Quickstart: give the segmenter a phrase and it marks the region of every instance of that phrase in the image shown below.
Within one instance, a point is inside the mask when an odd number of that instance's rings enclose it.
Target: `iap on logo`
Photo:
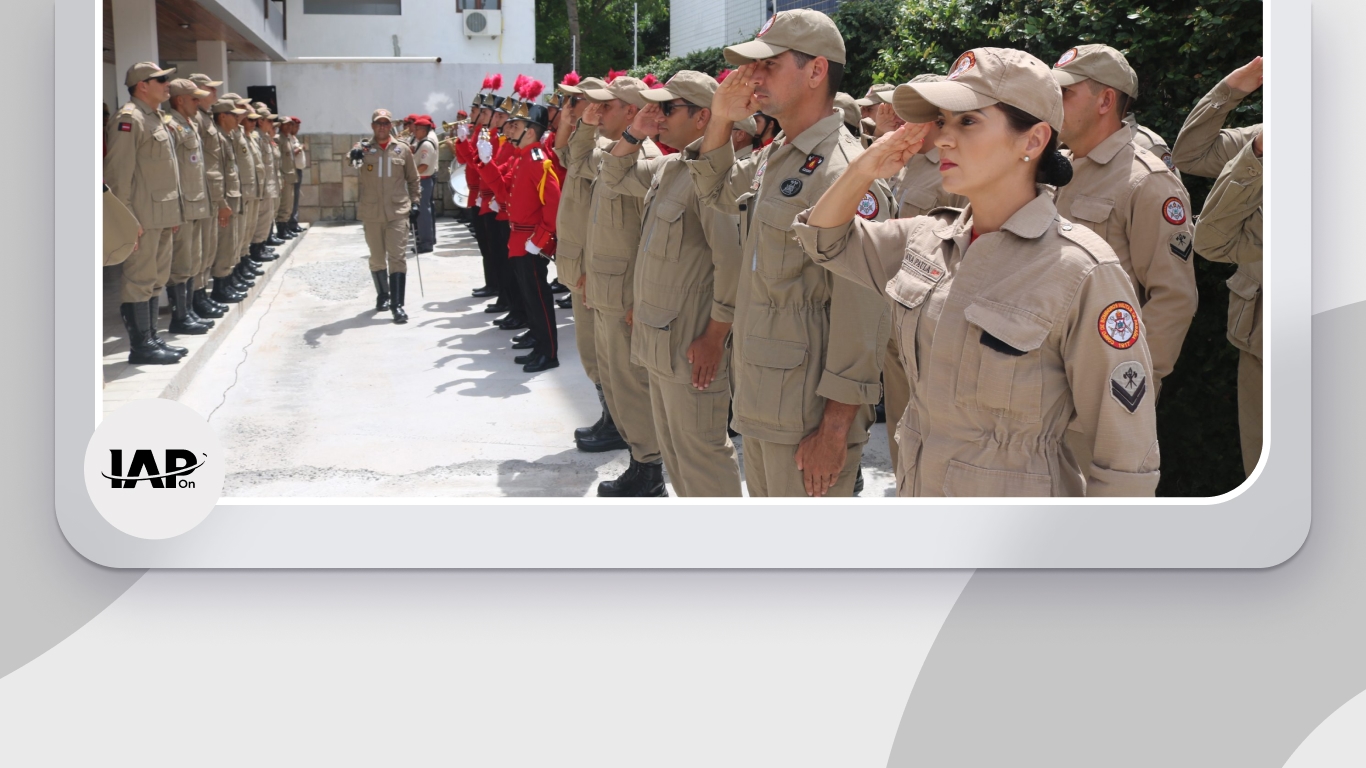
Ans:
[[[196,411],[171,400],[155,399],[128,403],[106,417],[91,437],[85,457],[85,478],[88,493],[97,511],[106,521],[125,534],[145,539],[162,539],[178,536],[194,528],[208,516],[221,496],[226,467],[218,441],[206,422]]]

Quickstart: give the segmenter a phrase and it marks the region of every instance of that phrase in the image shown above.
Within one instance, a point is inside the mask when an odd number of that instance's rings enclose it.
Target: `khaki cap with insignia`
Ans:
[[[860,125],[861,117],[861,113],[857,103],[850,94],[842,92],[838,92],[835,97],[834,102],[834,107],[842,112],[844,122],[849,125],[856,127]]]
[[[618,99],[630,105],[643,108],[647,103],[641,94],[649,88],[639,79],[627,76],[619,76],[611,83],[600,89],[585,89],[582,94],[592,101],[602,103]]]
[[[759,133],[756,119],[752,115],[739,122],[734,123],[734,128],[742,131],[751,136],[755,136]]]
[[[582,78],[579,84],[574,86],[561,84],[556,87],[567,93],[578,95],[582,95],[587,89],[603,89],[608,85],[603,79],[595,77]]]
[[[1122,53],[1110,46],[1099,44],[1088,44],[1067,50],[1055,65],[1053,75],[1061,86],[1069,86],[1089,79],[1113,88],[1133,98],[1138,98],[1138,77]]]
[[[389,110],[381,108],[373,111],[371,122],[373,123],[382,120],[388,121],[392,123],[392,115]]]
[[[157,77],[168,76],[175,73],[176,67],[164,69],[154,62],[141,62],[131,66],[125,76],[125,86],[133,86],[140,82]]]
[[[1055,132],[1061,129],[1063,114],[1061,90],[1046,64],[1024,51],[1002,48],[977,48],[960,55],[944,81],[901,84],[895,90],[892,103],[898,116],[910,123],[928,123],[938,119],[940,109],[953,112],[978,110],[999,103],[1005,103],[1049,124]]]
[[[216,88],[222,85],[224,81],[216,81],[211,79],[208,75],[200,73],[190,74],[189,79],[202,88],[203,87],[211,87]]]
[[[192,81],[185,78],[170,81],[170,97],[189,95],[195,97],[206,97],[210,95],[209,92],[201,89]]]
[[[888,100],[895,88],[894,84],[881,83],[871,86],[867,95],[863,98],[859,99],[854,102],[858,107],[868,107],[884,102],[890,103]],[[881,96],[885,93],[886,97]]]
[[[724,56],[727,62],[736,66],[779,55],[789,50],[793,50],[812,56],[819,56],[843,65],[847,62],[843,37],[829,16],[818,11],[807,9],[797,9],[779,12],[767,20],[756,35],[755,40],[724,48]]]
[[[248,111],[237,106],[235,102],[227,99],[220,99],[213,105],[211,110],[213,114],[228,113],[238,116],[246,115]]]
[[[674,74],[661,88],[650,89],[641,92],[641,96],[648,101],[660,103],[678,99],[682,99],[697,107],[710,108],[713,97],[719,85],[715,79],[705,73],[688,70],[682,70]]]
[[[921,74],[908,81],[913,84],[931,82],[942,82],[948,79],[944,76],[935,74]],[[879,92],[874,97],[885,103],[892,104],[894,99],[895,88]]]

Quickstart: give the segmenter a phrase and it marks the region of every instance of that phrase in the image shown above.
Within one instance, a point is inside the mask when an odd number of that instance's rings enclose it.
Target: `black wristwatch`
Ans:
[[[633,145],[637,145],[641,144],[642,140],[635,137],[629,132],[629,128],[623,129],[622,139]]]

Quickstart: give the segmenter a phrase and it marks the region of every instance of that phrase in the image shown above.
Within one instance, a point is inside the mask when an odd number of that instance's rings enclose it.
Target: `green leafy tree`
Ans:
[[[571,70],[573,57],[572,32],[569,13],[571,6],[575,11],[579,30],[578,71],[582,76],[603,76],[610,69],[622,70],[631,67],[633,54],[633,3],[629,0],[536,0],[537,45],[536,60],[554,64],[557,80]],[[642,62],[667,53],[669,42],[669,0],[639,0],[639,57]]]
[[[872,84],[883,81],[878,79],[882,52],[896,45],[896,19],[901,0],[845,0],[831,17],[844,38],[846,53],[845,73],[841,86],[842,90],[860,99]]]

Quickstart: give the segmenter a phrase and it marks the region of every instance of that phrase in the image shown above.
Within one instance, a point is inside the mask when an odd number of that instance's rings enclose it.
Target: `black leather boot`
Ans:
[[[183,282],[185,297],[185,309],[187,318],[192,322],[204,325],[208,328],[212,329],[215,325],[212,319],[201,316],[196,309],[194,299],[194,292],[192,279]]]
[[[594,424],[587,427],[576,428],[574,432],[574,437],[576,441],[586,439],[591,439],[604,425],[610,418],[605,400],[605,396],[603,391],[601,385],[595,385],[597,394],[601,408],[601,413],[599,418]]]
[[[555,299],[555,304],[561,309],[568,310],[572,310],[572,294],[567,294],[559,298]]]
[[[372,271],[372,277],[377,293],[375,311],[383,311],[389,308],[390,298],[387,270],[379,270],[377,271]]]
[[[292,231],[289,230],[284,222],[277,222],[275,225],[275,232],[277,238],[283,241],[287,241],[293,239],[295,235]]]
[[[263,244],[273,246],[278,246],[284,244],[284,240],[277,237],[273,234],[272,230],[268,229],[267,237]]]
[[[257,274],[264,274],[264,270],[258,265],[277,259],[278,255],[266,247],[264,243],[257,243],[252,246],[248,257],[252,266],[257,268]]]
[[[206,288],[200,287],[192,291],[191,298],[191,303],[196,315],[202,319],[221,318],[226,312],[227,306],[213,301],[209,298]]]
[[[256,269],[250,265],[250,259],[245,257],[239,261],[234,270],[234,275],[237,279],[238,288],[249,288],[255,285]]]
[[[172,317],[169,327],[171,333],[183,335],[206,335],[210,326],[191,318],[189,305],[188,288],[187,282],[168,285],[168,291],[172,312]]]
[[[595,430],[586,437],[579,437],[576,430],[576,447],[581,451],[591,453],[625,449],[629,447],[620,434],[609,411],[604,404],[603,417],[597,425]]]
[[[406,284],[406,273],[391,273],[389,277],[390,285],[390,308],[395,324],[402,324],[407,323],[409,317],[404,309],[404,304]]]
[[[558,281],[557,277],[550,282],[550,290],[552,294],[560,294],[569,292],[569,288]]]
[[[601,497],[662,497],[668,495],[663,480],[663,463],[643,464],[631,457],[628,469],[614,481],[604,481],[599,484],[597,494]]]
[[[288,230],[296,235],[302,234],[302,229],[298,222],[297,218],[292,217],[288,220],[287,224]]]
[[[148,302],[122,303],[120,307],[120,315],[129,338],[130,348],[128,363],[139,365],[160,365],[175,364],[179,362],[180,356],[162,349],[152,341],[150,333],[151,322]]]
[[[158,331],[159,297],[154,297],[148,301],[151,339],[155,345],[164,350],[177,355],[177,358],[184,357],[188,352],[187,348],[170,345],[161,338]]]
[[[477,298],[495,297],[497,294],[497,290],[489,286],[482,286],[472,291],[471,295]]]
[[[245,294],[237,290],[233,285],[232,280],[232,275],[226,277],[214,278],[214,285],[212,291],[213,299],[218,302],[225,304],[232,304],[241,302],[245,298]]]

